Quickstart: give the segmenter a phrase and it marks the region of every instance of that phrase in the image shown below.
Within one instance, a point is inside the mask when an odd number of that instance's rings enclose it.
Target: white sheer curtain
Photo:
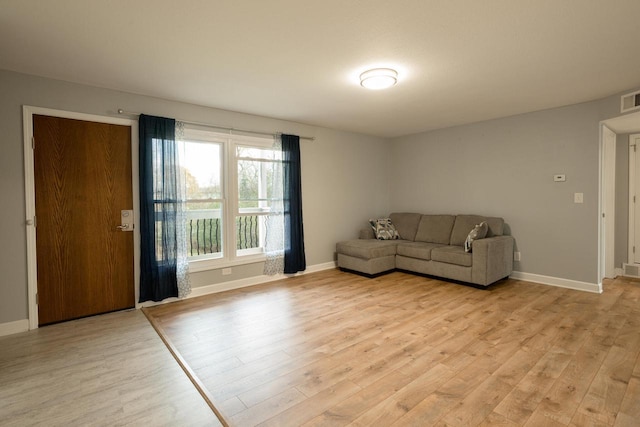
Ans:
[[[186,201],[187,197],[186,190],[186,169],[184,166],[184,152],[185,148],[184,139],[184,123],[176,120],[175,129],[175,134],[177,150],[177,168],[176,173],[178,184],[177,193],[178,207],[176,215],[176,238],[177,249],[176,276],[178,291],[178,298],[184,298],[191,293],[191,287],[189,275],[189,267],[187,258],[186,213]]]
[[[285,239],[284,226],[283,184],[283,165],[280,161],[274,168],[272,183],[273,189],[270,213],[265,217],[265,247],[266,261],[264,265],[264,274],[269,275],[282,274],[284,271],[284,243]],[[276,136],[274,141],[273,150],[282,151],[282,142],[280,136]]]

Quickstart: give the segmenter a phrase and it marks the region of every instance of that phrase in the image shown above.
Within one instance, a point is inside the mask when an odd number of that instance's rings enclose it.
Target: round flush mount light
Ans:
[[[385,89],[395,85],[397,81],[398,72],[389,68],[377,68],[375,69],[368,70],[360,74],[360,83],[362,87],[373,90]]]

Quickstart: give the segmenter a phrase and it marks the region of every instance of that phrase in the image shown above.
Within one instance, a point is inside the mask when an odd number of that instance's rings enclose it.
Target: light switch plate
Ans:
[[[574,203],[583,203],[583,193],[574,193]]]

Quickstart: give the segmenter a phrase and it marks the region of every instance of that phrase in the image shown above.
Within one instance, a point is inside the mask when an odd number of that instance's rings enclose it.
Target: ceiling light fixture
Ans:
[[[394,85],[397,83],[397,71],[389,68],[378,68],[374,69],[368,70],[360,74],[360,85],[368,89],[376,90],[385,89]]]

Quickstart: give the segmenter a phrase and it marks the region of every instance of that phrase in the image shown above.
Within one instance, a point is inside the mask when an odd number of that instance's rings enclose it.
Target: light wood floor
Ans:
[[[91,426],[95,425],[178,426],[215,426],[221,424],[168,351],[141,311],[130,311],[110,314],[44,327],[31,331],[0,338],[0,426]]]
[[[622,279],[606,282],[604,294],[592,294],[513,280],[503,281],[487,291],[397,272],[373,280],[333,270],[151,308],[147,311],[205,386],[205,390],[230,425],[309,426],[319,425],[386,426],[404,425],[471,426],[478,425],[575,426],[640,426],[640,283]]]

